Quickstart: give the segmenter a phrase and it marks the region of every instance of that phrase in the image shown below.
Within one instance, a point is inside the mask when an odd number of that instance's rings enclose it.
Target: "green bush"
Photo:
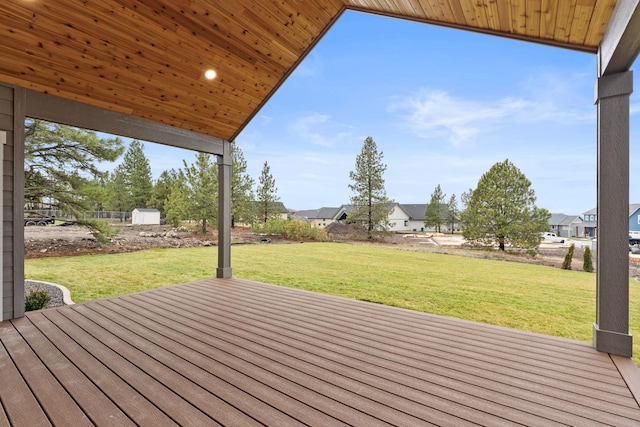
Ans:
[[[25,311],[39,310],[47,306],[50,300],[50,294],[45,290],[40,288],[36,288],[31,290],[25,297]]]
[[[253,227],[253,232],[262,233],[270,235],[281,235],[287,239],[310,239],[318,241],[324,241],[327,239],[325,230],[315,227],[313,227],[308,223],[298,220],[293,220],[273,219],[263,223],[255,224]]]
[[[574,252],[575,248],[574,244],[571,244],[564,259],[562,266],[563,269],[567,270],[571,270],[571,265]]]
[[[583,270],[586,272],[593,272],[594,270],[592,259],[592,254],[591,249],[587,246],[584,251],[583,258]]]

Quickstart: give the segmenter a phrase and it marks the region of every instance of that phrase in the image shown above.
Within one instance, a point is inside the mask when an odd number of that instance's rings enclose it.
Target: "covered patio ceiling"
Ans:
[[[0,32],[3,38],[0,53],[0,81],[64,98],[227,140],[233,140],[345,10],[356,10],[596,53],[617,0],[237,0],[231,1],[197,0],[55,0],[5,0],[0,11]],[[215,70],[217,78],[207,81],[204,72],[209,69]]]

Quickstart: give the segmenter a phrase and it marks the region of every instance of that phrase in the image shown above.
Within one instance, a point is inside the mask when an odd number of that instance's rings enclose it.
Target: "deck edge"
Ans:
[[[610,357],[623,380],[624,380],[634,399],[640,408],[640,371],[631,358],[629,358],[613,354],[609,354]]]

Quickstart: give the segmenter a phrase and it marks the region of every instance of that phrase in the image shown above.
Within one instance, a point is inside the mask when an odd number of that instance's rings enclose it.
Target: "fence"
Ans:
[[[92,211],[83,213],[83,219],[98,219],[107,220],[111,222],[131,222],[132,212],[110,211]],[[61,210],[43,209],[37,210],[29,210],[29,212],[39,214],[45,216],[55,217],[56,219],[67,220],[75,220],[74,216]]]

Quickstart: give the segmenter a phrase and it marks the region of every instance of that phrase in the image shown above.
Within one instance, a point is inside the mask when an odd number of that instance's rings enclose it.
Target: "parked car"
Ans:
[[[55,218],[50,216],[42,215],[36,212],[25,212],[24,217],[24,226],[34,226],[36,225],[41,226],[45,226],[49,224],[55,224]]]
[[[541,233],[542,240],[548,240],[555,243],[564,243],[565,239],[561,237],[558,237],[555,233],[549,232],[545,232]]]

